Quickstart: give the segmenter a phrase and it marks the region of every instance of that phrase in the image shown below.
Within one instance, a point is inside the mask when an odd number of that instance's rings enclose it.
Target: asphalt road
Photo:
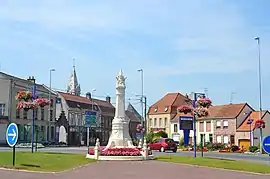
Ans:
[[[270,157],[267,155],[253,154],[249,154],[229,153],[209,152],[204,153],[204,157],[219,158],[237,160],[242,160],[261,163],[267,164],[270,164]],[[47,152],[66,153],[85,154],[86,154],[88,148],[84,147],[60,147],[58,148],[46,148],[38,149],[38,151],[43,152]],[[189,156],[193,156],[193,152],[186,152],[180,151],[182,152],[171,153],[173,152],[167,152],[161,153],[163,152],[153,152],[155,156],[170,155],[178,155]],[[12,148],[4,147],[0,147],[0,152],[8,151],[12,151]],[[31,149],[27,148],[16,148],[16,151],[31,151]],[[201,156],[201,152],[197,152],[197,156],[199,157]]]

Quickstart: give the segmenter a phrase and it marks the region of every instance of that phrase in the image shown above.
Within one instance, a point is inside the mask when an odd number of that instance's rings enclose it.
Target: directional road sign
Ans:
[[[94,111],[86,111],[85,114],[85,126],[88,127],[92,127],[96,126],[96,114],[98,114]]]
[[[262,145],[263,149],[266,153],[270,155],[270,136],[266,136],[263,140]]]
[[[9,146],[11,147],[15,146],[18,140],[18,128],[16,124],[15,123],[11,123],[7,128],[6,133],[6,140]]]

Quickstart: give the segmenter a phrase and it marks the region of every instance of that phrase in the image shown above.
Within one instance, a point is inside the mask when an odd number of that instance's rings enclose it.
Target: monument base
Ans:
[[[140,161],[149,160],[153,160],[155,159],[154,155],[149,155],[147,159],[144,158],[144,156],[99,156],[98,160],[101,161]],[[92,159],[96,159],[94,155],[87,154],[86,157],[87,158]]]

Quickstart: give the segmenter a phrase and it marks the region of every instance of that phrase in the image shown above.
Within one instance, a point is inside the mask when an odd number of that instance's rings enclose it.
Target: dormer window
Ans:
[[[158,108],[157,107],[153,110],[156,112],[157,112]]]
[[[164,111],[167,112],[168,111],[168,107],[165,107]]]

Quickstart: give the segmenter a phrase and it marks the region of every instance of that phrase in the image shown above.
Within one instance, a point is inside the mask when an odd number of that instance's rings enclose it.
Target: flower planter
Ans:
[[[190,113],[192,112],[192,108],[190,106],[186,105],[183,105],[179,107],[178,106],[177,111],[185,114]]]
[[[196,101],[196,105],[199,106],[206,108],[209,108],[211,106],[212,102],[209,98],[200,98]]]

